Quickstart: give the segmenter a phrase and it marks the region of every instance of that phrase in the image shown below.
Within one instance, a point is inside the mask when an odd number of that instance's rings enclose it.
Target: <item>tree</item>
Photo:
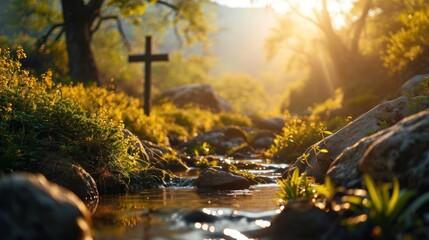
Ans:
[[[62,8],[63,22],[54,24],[41,39],[39,43],[42,47],[56,28],[61,28],[59,35],[64,32],[66,36],[66,42],[69,62],[70,74],[74,80],[86,83],[96,82],[100,84],[99,75],[91,46],[92,34],[97,31],[102,23],[107,20],[114,20],[117,22],[119,31],[123,33],[121,25],[120,17],[134,18],[132,19],[138,22],[137,16],[142,15],[146,7],[154,5],[161,5],[171,10],[164,15],[159,17],[159,21],[165,21],[175,26],[179,35],[184,35],[187,42],[191,41],[204,39],[206,35],[210,30],[208,22],[203,12],[204,6],[210,2],[207,0],[179,0],[175,1],[147,0],[134,0],[130,1],[122,0],[92,0],[88,1],[80,0],[62,0],[61,3]]]
[[[427,33],[429,21],[429,2],[425,0],[360,0],[354,1],[352,7],[339,13],[345,20],[345,26],[334,26],[335,14],[329,11],[329,5],[344,1],[326,0],[319,0],[320,6],[310,14],[305,14],[299,7],[299,1],[285,0],[289,5],[291,10],[283,22],[289,24],[297,19],[303,20],[319,32],[319,36],[309,41],[308,31],[299,30],[291,32],[290,27],[284,24],[278,29],[289,29],[289,34],[276,30],[267,43],[269,53],[274,53],[280,44],[286,42],[288,49],[292,50],[305,61],[306,66],[310,66],[310,73],[305,86],[299,97],[308,98],[310,94],[306,94],[306,89],[315,85],[323,86],[328,82],[334,85],[333,89],[340,87],[344,92],[344,105],[355,114],[361,113],[396,90],[400,84],[412,75],[429,71],[428,63],[429,45],[427,44],[429,37]],[[324,81],[324,71],[320,71],[320,64],[315,64],[317,61],[329,66],[332,70],[334,81]],[[321,48],[326,56],[318,60],[314,50],[308,43]],[[300,32],[302,37],[295,38]]]

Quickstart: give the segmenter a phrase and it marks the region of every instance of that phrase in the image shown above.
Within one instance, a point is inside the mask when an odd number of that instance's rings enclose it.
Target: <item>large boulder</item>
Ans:
[[[196,180],[194,184],[199,191],[203,192],[217,190],[232,190],[249,189],[250,185],[249,181],[245,178],[225,171],[219,170],[212,168],[207,168],[202,172]]]
[[[399,98],[385,102],[375,107],[355,120],[332,135],[320,141],[307,149],[305,153],[308,154],[307,161],[301,157],[287,170],[287,172],[296,167],[310,175],[315,177],[319,181],[323,181],[325,175],[331,164],[347,147],[351,146],[364,137],[365,137],[394,124],[406,117],[426,109],[429,107],[428,97],[417,97],[413,98],[401,97]],[[314,150],[317,146],[328,150],[327,153],[318,152],[316,155]],[[309,167],[306,162],[310,165]]]
[[[362,174],[367,173],[372,176],[376,181],[389,182],[396,178],[400,180],[401,186],[411,189],[417,189],[422,192],[429,191],[429,179],[426,177],[429,173],[429,111],[424,111],[404,119],[395,125],[375,135],[362,139],[357,143],[343,152],[333,163],[328,173],[337,184],[346,185],[355,185],[359,182],[361,182]]]
[[[346,148],[333,162],[327,172],[327,175],[329,175],[335,184],[349,188],[357,188],[361,187],[361,177],[362,175],[358,168],[360,160],[370,145],[376,140],[385,132],[381,131],[373,135],[363,138],[353,145]]]
[[[406,81],[401,87],[399,91],[400,96],[401,95],[410,96],[418,96],[424,93],[424,89],[422,85],[424,79],[428,77],[429,77],[429,73],[427,74],[420,74],[413,77]]]
[[[158,103],[171,102],[175,105],[179,107],[183,107],[187,105],[195,105],[205,109],[208,109],[214,112],[231,111],[232,109],[231,105],[218,95],[214,92],[211,86],[207,84],[191,84],[177,87],[166,90],[154,101]]]
[[[89,173],[85,171],[82,167],[67,161],[63,160],[50,160],[41,162],[39,166],[38,172],[44,175],[48,180],[61,186],[71,191],[77,195],[87,206],[91,211],[95,211],[98,204],[99,198],[98,188],[96,183]]]
[[[0,181],[0,233],[1,239],[67,239],[73,240],[82,239],[92,239],[91,222],[90,213],[83,202],[74,194],[70,191],[55,184],[49,182],[43,175],[19,174],[3,177]]]

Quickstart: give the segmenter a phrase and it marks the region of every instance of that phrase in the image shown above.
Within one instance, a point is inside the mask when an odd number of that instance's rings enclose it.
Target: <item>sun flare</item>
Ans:
[[[216,3],[227,6],[233,8],[268,8],[274,11],[279,14],[283,14],[289,11],[294,10],[299,11],[302,15],[310,17],[313,16],[315,11],[319,11],[323,8],[320,0],[214,0]],[[341,13],[345,12],[351,8],[353,1],[351,0],[344,0],[342,1],[327,1],[327,8],[329,12],[333,18],[333,22],[334,26],[340,27],[344,25],[345,21]]]

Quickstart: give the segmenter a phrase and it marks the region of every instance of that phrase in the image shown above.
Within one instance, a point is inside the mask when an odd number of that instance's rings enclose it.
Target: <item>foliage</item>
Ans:
[[[170,88],[188,84],[204,83],[208,83],[210,80],[209,74],[212,70],[214,65],[214,61],[212,57],[208,56],[202,56],[194,54],[190,54],[185,57],[183,53],[176,51],[169,54],[169,64],[158,64],[153,66],[154,80],[154,87],[160,92],[164,91]]]
[[[429,76],[426,76],[420,84],[420,88],[421,90],[420,89],[421,94],[425,96],[429,96]]]
[[[58,7],[60,3],[58,0],[6,0],[6,8],[4,11],[5,15],[1,18],[7,19],[5,26],[7,33],[16,33],[17,28],[21,32],[27,34],[32,37],[39,36],[41,31],[45,31],[50,25],[57,23],[62,20],[62,17]]]
[[[212,85],[216,92],[226,100],[232,105],[234,110],[239,111],[244,114],[253,114],[258,112],[270,110],[266,100],[268,97],[264,89],[263,84],[244,73],[226,73],[216,77],[212,80]]]
[[[268,150],[265,156],[273,158],[274,161],[281,162],[289,163],[294,161],[309,147],[318,141],[322,137],[323,139],[326,130],[325,123],[317,118],[315,117],[303,117],[299,118],[288,115],[286,118],[286,123],[283,129],[281,134],[276,136],[274,143]],[[321,149],[317,150],[320,151]]]
[[[333,89],[341,88],[344,93],[343,113],[356,116],[372,107],[384,97],[395,92],[403,81],[414,75],[429,72],[427,56],[429,49],[428,40],[429,6],[428,1],[420,0],[405,1],[397,0],[358,0],[348,5],[340,1],[319,1],[313,12],[309,14],[300,8],[300,1],[289,0],[290,12],[279,20],[279,24],[267,41],[266,48],[270,56],[285,48],[290,49],[294,54],[287,59],[288,66],[292,66],[293,70],[308,74],[298,81],[302,87],[297,85],[291,87],[283,103],[283,108],[295,113],[301,113],[309,106],[333,96]],[[341,20],[345,20],[342,24],[338,24]],[[341,11],[333,10],[340,7]]]
[[[412,68],[411,64],[416,64],[418,60],[422,59],[423,55],[427,54],[429,47],[427,43],[429,39],[428,28],[429,20],[429,4],[424,1],[416,1],[413,3],[410,1],[401,4],[404,6],[402,11],[398,12],[394,20],[398,25],[397,29],[392,29],[387,35],[385,39],[386,47],[383,51],[381,57],[385,66],[395,72],[403,70],[406,68]]]
[[[207,142],[203,142],[203,143],[197,145],[190,151],[192,152],[194,156],[206,156],[212,153],[213,150],[212,146],[208,143]]]
[[[387,183],[380,185],[376,185],[373,179],[368,175],[364,175],[364,180],[368,193],[368,197],[358,196],[344,196],[343,201],[352,204],[357,209],[362,209],[357,211],[359,215],[346,220],[345,222],[349,227],[353,227],[357,224],[367,221],[372,225],[372,230],[371,235],[377,238],[379,237],[388,239],[405,230],[406,231],[418,227],[418,218],[416,212],[420,207],[429,202],[429,193],[425,193],[412,201],[411,200],[414,195],[414,191],[404,190],[400,190],[398,179],[394,179],[392,183]],[[362,212],[368,217],[362,218]]]
[[[61,96],[62,86],[54,84],[49,72],[38,79],[30,75],[28,71],[21,69],[21,65],[18,60],[13,60],[8,50],[2,49],[0,61],[0,93],[0,117],[1,121],[0,132],[3,143],[0,147],[0,167],[2,171],[6,169],[34,171],[33,167],[48,159],[75,161],[93,175],[99,176],[109,172],[119,173],[124,177],[128,177],[130,172],[141,169],[147,159],[139,159],[137,152],[133,153],[133,146],[122,134],[123,124],[110,120],[106,112],[89,112],[82,109],[80,105]],[[21,48],[17,50],[17,59],[25,59],[25,54]]]
[[[250,118],[245,115],[236,113],[230,113],[222,112],[218,114],[219,118],[219,126],[232,126],[247,127],[251,125],[251,121]]]
[[[154,115],[157,115],[164,119],[169,124],[179,125],[184,128],[188,135],[185,137],[191,136],[195,136],[199,133],[203,131],[207,131],[215,126],[215,124],[217,121],[217,115],[207,110],[201,109],[195,107],[191,107],[184,109],[180,109],[171,104],[163,104],[163,105],[154,109]]]
[[[243,177],[250,181],[248,182],[254,183],[255,181],[255,175],[247,170],[242,170],[238,169],[238,167],[231,163],[227,165],[227,171],[236,175],[242,176]]]
[[[68,74],[67,64],[68,64],[65,41],[59,39],[48,48],[43,45],[38,50],[38,39],[42,32],[48,31],[48,27],[63,20],[58,7],[60,3],[56,0],[43,0],[39,1],[29,0],[22,1],[18,0],[4,0],[3,12],[0,15],[0,22],[2,25],[2,30],[0,34],[5,41],[0,41],[0,48],[9,48],[16,49],[22,45],[26,50],[27,58],[21,60],[25,68],[29,68],[39,74],[45,73],[48,69],[55,69],[52,76],[55,78],[63,77]],[[56,35],[59,32],[53,31]]]
[[[119,40],[119,35],[113,29],[124,23],[111,21],[118,18],[118,21],[128,20],[132,23],[140,25],[138,35],[145,35],[152,31],[158,31],[172,26],[176,28],[177,35],[185,39],[185,44],[200,42],[208,46],[208,33],[216,31],[212,24],[214,15],[207,12],[213,4],[207,0],[177,1],[171,2],[151,0],[121,1],[123,0],[104,0],[96,3],[84,1],[76,5],[77,12],[86,12],[89,17],[78,21],[73,21],[69,23],[76,26],[83,22],[82,28],[78,27],[64,28],[63,23],[63,11],[68,11],[67,15],[73,14],[73,9],[66,9],[59,0],[44,0],[40,1],[28,0],[22,1],[4,0],[4,14],[0,14],[0,23],[5,27],[0,33],[5,35],[8,40],[9,45],[0,47],[12,47],[18,43],[23,44],[22,38],[27,39],[29,44],[26,48],[31,54],[31,58],[36,60],[31,64],[31,68],[36,69],[40,74],[44,69],[39,65],[45,65],[46,59],[39,59],[44,56],[50,60],[56,56],[65,56],[66,60],[63,65],[57,64],[53,61],[49,61],[50,65],[61,70],[62,78],[67,74],[76,72],[69,72],[66,66],[70,63],[78,70],[80,62],[76,62],[71,53],[67,54],[66,41],[73,41],[69,38],[65,39],[63,35],[73,36],[85,33],[93,35],[85,45],[92,42],[91,46],[85,46],[90,52],[81,57],[89,58],[92,63],[92,47],[98,53],[95,58],[102,68],[93,68],[92,71],[96,72],[101,69],[104,84],[113,79],[129,80],[129,74],[123,72],[124,67],[111,67],[119,65],[126,51],[119,49],[122,45]],[[83,42],[74,42],[74,47],[82,47]],[[150,9],[150,17],[145,18],[145,13]],[[105,59],[114,60],[111,66]],[[111,58],[97,56],[115,55]],[[128,22],[126,30],[131,28]],[[79,81],[88,81],[83,79],[75,79]],[[82,33],[75,29],[82,29]],[[150,23],[156,20],[157,24]],[[108,54],[98,54],[103,52]],[[67,59],[68,55],[72,59]]]
[[[124,41],[113,25],[109,25],[105,26],[102,26],[100,31],[95,32],[92,37],[92,47],[95,56],[100,56],[95,58],[99,72],[102,86],[111,90],[118,91],[122,91],[132,96],[141,96],[143,91],[142,82],[142,70],[140,64],[130,64],[128,61],[129,52],[124,45]],[[133,45],[139,46],[135,41],[130,43]]]
[[[283,202],[287,203],[291,201],[302,200],[306,200],[308,201],[313,198],[315,192],[314,188],[315,180],[313,177],[305,175],[307,173],[300,173],[298,168],[296,168],[291,175],[290,175],[285,179],[278,180],[279,186],[280,184],[280,189],[279,196]]]
[[[63,97],[71,100],[81,105],[88,113],[95,114],[106,114],[110,118],[117,123],[123,123],[129,130],[138,136],[141,140],[148,140],[157,143],[166,143],[168,142],[166,130],[163,127],[163,120],[155,115],[149,116],[149,117],[145,115],[142,108],[140,108],[140,103],[137,99],[130,97],[125,94],[111,92],[103,88],[92,85],[84,88],[83,84],[78,84],[76,85],[71,85],[63,86],[61,90]]]
[[[429,193],[425,193],[414,198],[414,191],[403,189],[401,190],[397,178],[390,183],[386,183],[376,184],[372,178],[368,175],[364,175],[364,180],[367,191],[360,189],[345,189],[334,185],[328,175],[323,184],[316,184],[314,178],[308,176],[304,173],[300,174],[297,167],[290,176],[285,179],[278,180],[280,187],[279,197],[281,203],[290,204],[296,201],[304,201],[308,204],[313,205],[327,212],[334,211],[338,213],[341,224],[351,230],[355,230],[362,225],[369,226],[372,231],[359,233],[361,238],[370,239],[392,239],[398,236],[405,236],[416,237],[415,235],[423,227],[420,216],[417,212],[421,207],[429,203]],[[337,192],[342,198],[337,197]]]
[[[314,103],[312,107],[309,107],[310,112],[311,110],[311,115],[316,115],[321,116],[330,114],[331,111],[333,111],[341,109],[344,95],[343,90],[339,88],[335,90],[335,95],[333,98],[329,98],[323,102],[321,103],[315,104]]]

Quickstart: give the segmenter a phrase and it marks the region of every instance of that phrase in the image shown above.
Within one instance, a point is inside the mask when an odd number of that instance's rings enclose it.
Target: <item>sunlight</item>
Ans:
[[[314,15],[314,11],[318,11],[322,8],[320,0],[232,0],[212,0],[221,5],[227,6],[233,8],[266,8],[274,10],[276,13],[283,14],[289,11],[291,9],[290,5],[297,9],[296,10],[300,11],[302,15],[310,17]],[[351,8],[353,4],[353,0],[346,0],[340,1],[334,0],[336,1],[328,1],[328,10],[333,18],[333,25],[336,27],[343,27],[346,23],[344,18],[342,15],[343,12],[347,12]]]

